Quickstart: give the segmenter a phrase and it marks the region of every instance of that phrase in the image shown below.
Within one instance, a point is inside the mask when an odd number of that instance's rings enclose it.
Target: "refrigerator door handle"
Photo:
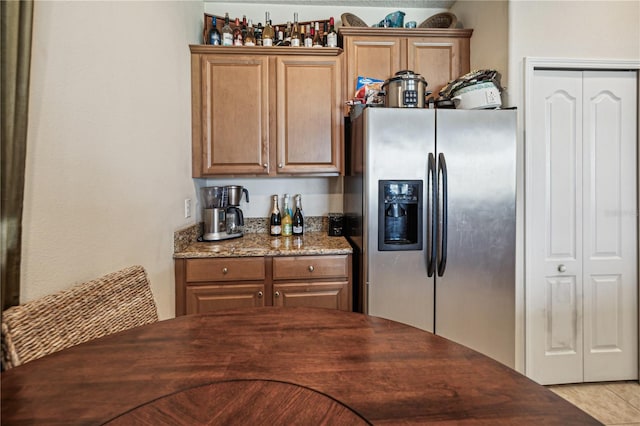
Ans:
[[[435,272],[437,245],[436,239],[437,219],[437,192],[438,186],[436,182],[436,168],[435,157],[433,153],[429,153],[428,158],[427,194],[426,224],[427,228],[427,267],[428,277],[432,277]]]
[[[444,154],[440,153],[438,157],[438,177],[442,187],[442,200],[441,211],[438,215],[442,220],[439,235],[440,243],[438,253],[438,263],[437,270],[438,276],[443,276],[446,268],[447,256],[447,224],[448,214],[447,207],[448,203],[447,174],[447,168]]]

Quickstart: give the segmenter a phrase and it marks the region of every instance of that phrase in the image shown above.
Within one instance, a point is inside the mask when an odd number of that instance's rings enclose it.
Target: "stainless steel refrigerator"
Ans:
[[[344,181],[344,206],[347,237],[354,248],[354,306],[356,310],[405,323],[430,331],[483,353],[511,367],[515,366],[515,234],[516,110],[450,110],[366,107],[352,110],[347,140],[347,171]]]

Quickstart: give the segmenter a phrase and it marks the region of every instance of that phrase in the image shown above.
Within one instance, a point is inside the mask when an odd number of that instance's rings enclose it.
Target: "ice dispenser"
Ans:
[[[378,251],[422,250],[422,194],[423,180],[415,180],[400,181],[395,180],[385,180],[379,181],[378,214],[379,221],[378,232]]]

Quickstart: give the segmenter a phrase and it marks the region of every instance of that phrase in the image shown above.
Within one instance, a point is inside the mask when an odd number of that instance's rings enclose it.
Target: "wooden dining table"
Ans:
[[[363,314],[326,309],[265,307],[177,317],[100,338],[50,355],[1,373],[1,424],[115,424],[191,425],[212,424],[268,425],[281,424],[320,425],[398,424],[585,425],[600,423],[544,387],[502,364],[475,351],[436,335],[404,324]]]

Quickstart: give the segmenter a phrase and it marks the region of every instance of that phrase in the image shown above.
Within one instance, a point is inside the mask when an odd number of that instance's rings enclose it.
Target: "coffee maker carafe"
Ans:
[[[249,197],[248,190],[240,186],[232,186],[216,186],[203,188],[203,203],[204,209],[203,213],[204,229],[202,240],[207,241],[216,241],[234,238],[243,237],[243,232],[244,221],[242,211],[239,207],[243,193],[247,202],[249,202]]]

